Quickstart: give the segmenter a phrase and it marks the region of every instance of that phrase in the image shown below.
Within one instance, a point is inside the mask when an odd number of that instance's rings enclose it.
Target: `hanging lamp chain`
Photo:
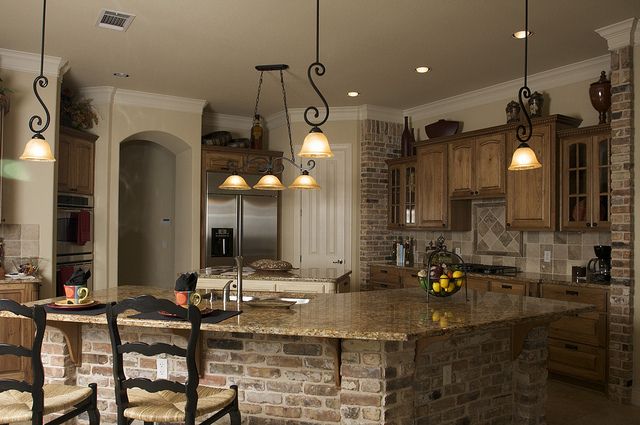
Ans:
[[[526,126],[523,124],[518,125],[516,135],[521,144],[525,144],[530,140],[532,133],[532,124],[530,115],[525,104],[525,100],[528,100],[531,96],[531,90],[527,85],[528,63],[528,40],[529,36],[528,23],[528,0],[525,0],[525,46],[524,69],[524,77],[523,86],[519,89],[518,98],[521,110],[524,113],[526,121]]]
[[[290,118],[288,108],[286,92],[283,74],[282,70],[279,70],[282,90],[285,115],[287,127],[289,144],[290,148],[291,158],[295,163],[295,158],[292,140],[292,135],[291,131]]]
[[[254,113],[254,119],[257,114],[258,116],[258,109],[261,91],[261,89],[263,81],[263,76],[264,72],[262,71],[261,70],[260,74],[256,100],[255,104]]]
[[[319,127],[326,122],[329,116],[329,107],[325,98],[317,86],[313,79],[312,72],[314,72],[318,76],[324,76],[326,69],[319,59],[319,21],[320,9],[319,4],[320,0],[316,0],[316,55],[315,62],[309,65],[307,72],[307,76],[310,83],[314,90],[320,98],[326,111],[325,117],[319,121],[312,121],[312,119],[318,119],[320,116],[320,112],[317,106],[310,106],[305,109],[304,114],[304,119],[307,124],[313,127]],[[311,114],[313,118],[308,117]]]
[[[40,74],[35,79],[33,83],[33,90],[37,99],[43,108],[45,113],[45,117],[44,121],[40,115],[32,115],[29,120],[29,127],[35,136],[39,136],[42,138],[41,134],[47,129],[50,123],[50,113],[38,91],[38,86],[45,89],[48,85],[48,79],[44,74],[44,56],[45,36],[46,8],[47,0],[43,0],[42,32],[41,37]],[[34,126],[41,127],[38,129]]]

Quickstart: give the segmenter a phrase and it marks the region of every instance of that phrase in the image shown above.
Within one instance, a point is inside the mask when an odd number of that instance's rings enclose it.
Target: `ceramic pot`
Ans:
[[[542,117],[542,112],[544,101],[543,95],[536,91],[531,96],[528,101],[529,107],[529,113],[531,118],[538,117]]]
[[[521,109],[519,103],[514,101],[512,101],[507,104],[505,111],[506,111],[507,123],[510,123],[519,122],[520,118],[520,111]]]
[[[607,79],[605,71],[602,71],[599,80],[590,85],[589,93],[592,106],[599,112],[599,123],[602,124],[607,122],[607,113],[611,105],[611,82]]]

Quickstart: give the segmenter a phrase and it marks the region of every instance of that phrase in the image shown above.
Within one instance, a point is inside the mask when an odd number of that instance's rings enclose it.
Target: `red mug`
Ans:
[[[176,304],[183,306],[194,305],[198,305],[201,300],[201,295],[195,291],[174,291],[176,300]]]

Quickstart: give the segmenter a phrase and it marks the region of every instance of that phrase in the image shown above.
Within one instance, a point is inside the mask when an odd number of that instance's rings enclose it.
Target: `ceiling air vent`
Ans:
[[[102,9],[98,17],[97,26],[100,27],[120,31],[126,31],[129,27],[135,17],[136,16],[128,13],[108,10]]]

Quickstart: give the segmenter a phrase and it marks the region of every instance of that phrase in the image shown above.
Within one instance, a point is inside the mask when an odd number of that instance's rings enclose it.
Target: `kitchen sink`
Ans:
[[[292,298],[284,297],[280,298],[270,297],[261,297],[247,296],[243,295],[242,300],[244,302],[250,301],[267,300],[265,299],[273,300],[277,300],[281,301],[292,302],[296,304],[308,304],[311,300],[307,298]],[[229,299],[234,302],[238,299],[236,295],[230,295]]]
[[[242,300],[243,302],[250,301],[258,299],[257,297],[243,295],[242,298]],[[235,295],[230,295],[229,298],[230,301],[234,301],[234,303],[237,299],[237,296]]]
[[[276,298],[274,299],[291,302],[295,302],[297,304],[308,304],[310,301],[310,299],[306,298]]]

